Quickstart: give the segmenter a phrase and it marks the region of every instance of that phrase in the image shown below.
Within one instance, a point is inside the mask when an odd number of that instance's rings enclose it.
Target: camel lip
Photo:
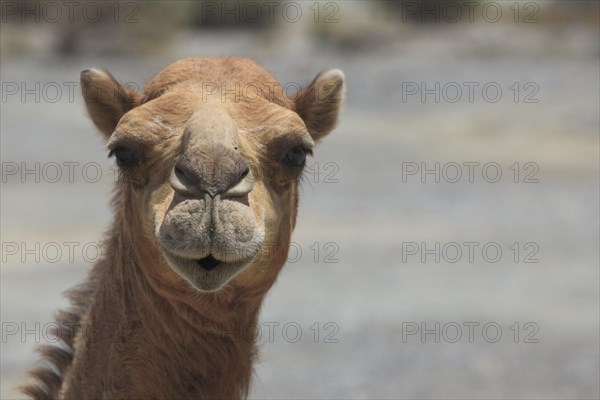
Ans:
[[[199,266],[203,269],[207,271],[210,271],[222,264],[222,262],[213,257],[210,253],[209,255],[200,259],[196,260],[195,260],[198,265]]]
[[[198,251],[194,254],[181,254],[185,252],[178,251],[174,251],[165,246],[160,245],[160,248],[163,255],[168,263],[184,263],[200,267],[204,272],[209,272],[221,266],[250,264],[260,252],[258,251],[248,254],[243,258],[231,260],[222,259],[221,256],[212,252],[208,253]]]
[[[254,256],[232,262],[219,260],[210,254],[202,258],[182,257],[175,254],[164,248],[162,250],[164,259],[170,267],[197,290],[201,292],[215,292],[219,290],[239,273],[252,263]]]

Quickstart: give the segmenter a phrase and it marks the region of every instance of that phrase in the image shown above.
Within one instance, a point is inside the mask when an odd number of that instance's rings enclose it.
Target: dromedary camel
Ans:
[[[58,314],[56,334],[63,340],[57,345],[39,349],[47,363],[30,372],[36,382],[22,388],[23,392],[34,399],[209,399],[242,398],[247,396],[257,347],[254,335],[261,303],[285,262],[297,212],[299,175],[314,145],[335,127],[343,97],[344,77],[339,69],[320,73],[308,87],[290,99],[274,77],[250,59],[232,58],[187,58],[170,65],[148,82],[142,94],[125,88],[105,71],[94,69],[81,71],[81,81],[85,102],[92,120],[108,141],[108,147],[121,172],[113,202],[114,222],[107,238],[105,257],[92,268],[86,283],[70,291],[71,308]]]

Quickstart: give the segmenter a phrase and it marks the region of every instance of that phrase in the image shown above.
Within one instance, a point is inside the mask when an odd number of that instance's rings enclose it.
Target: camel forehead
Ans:
[[[273,75],[252,60],[238,57],[201,57],[182,59],[166,67],[147,83],[144,92],[144,103],[124,115],[116,129],[117,136],[138,137],[142,139],[160,138],[167,134],[181,133],[192,118],[201,126],[203,119],[215,118],[216,114],[227,115],[233,122],[239,132],[262,132],[266,135],[293,132],[306,132],[306,127],[303,121],[292,109],[292,103],[285,94],[282,87]],[[224,112],[216,113],[217,108]],[[231,123],[224,119],[222,123]]]
[[[295,132],[308,135],[305,124],[297,113],[262,98],[247,99],[216,96],[205,96],[200,85],[193,83],[180,84],[164,93],[159,97],[133,109],[123,116],[116,129],[114,136],[111,140],[123,137],[144,140],[160,139],[166,135],[171,136],[182,133],[186,128],[190,128],[221,124],[240,133],[259,134],[276,136],[280,134]]]
[[[277,79],[270,73],[251,59],[239,57],[198,57],[196,58],[186,58],[178,61],[166,67],[147,83],[144,92],[146,100],[155,99],[173,87],[183,83],[201,83],[205,89],[217,86],[232,89],[237,85],[245,88],[256,86],[272,89],[263,93],[268,100],[290,109],[290,101],[282,94],[281,86]]]

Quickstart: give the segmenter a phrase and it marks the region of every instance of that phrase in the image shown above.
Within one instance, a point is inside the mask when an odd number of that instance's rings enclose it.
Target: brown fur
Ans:
[[[36,382],[21,389],[32,399],[234,399],[247,397],[256,353],[255,329],[262,300],[285,262],[297,211],[297,170],[284,171],[280,160],[292,146],[320,139],[334,128],[342,98],[343,76],[340,71],[330,71],[317,78],[308,89],[319,96],[300,95],[296,100],[287,98],[273,76],[250,60],[238,58],[190,58],[174,63],[151,80],[141,94],[126,90],[104,71],[87,70],[82,73],[82,86],[95,85],[101,93],[93,98],[84,93],[87,108],[95,124],[109,140],[109,147],[127,145],[140,159],[138,167],[123,167],[113,203],[115,211],[114,223],[108,235],[103,259],[92,268],[86,283],[70,292],[71,308],[58,314],[60,345],[39,348],[48,365],[30,371]],[[202,157],[229,158],[210,151],[226,148],[228,153],[245,159],[256,181],[248,194],[233,199],[200,197],[186,198],[169,186],[169,175],[182,154]],[[198,228],[202,210],[216,209],[220,219],[210,226],[224,233],[211,239],[236,244],[242,231],[265,233],[257,239],[262,244],[249,262],[227,273],[220,271],[223,267],[198,275],[196,271],[178,270],[164,257],[170,251],[169,232],[185,232],[183,243],[199,243],[208,235],[217,235]],[[240,98],[230,95],[217,101],[208,99],[208,92],[214,95],[235,87],[235,83],[259,85],[260,98],[250,101],[237,89]],[[235,260],[244,255],[220,251],[213,242],[211,253]],[[191,171],[201,177],[197,182],[213,182],[214,176],[198,169]],[[233,120],[232,133],[219,137],[220,125]],[[208,138],[212,129],[214,142],[186,141],[185,137]],[[208,279],[214,280],[210,289],[202,290]],[[197,254],[198,249],[187,248],[181,251]],[[220,117],[209,121],[206,113]],[[219,181],[225,189],[229,183]]]

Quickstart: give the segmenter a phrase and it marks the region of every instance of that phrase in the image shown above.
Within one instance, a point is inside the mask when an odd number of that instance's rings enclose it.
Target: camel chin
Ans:
[[[221,262],[210,255],[199,259],[191,259],[180,257],[163,250],[163,255],[171,268],[172,268],[194,288],[201,292],[215,292],[219,290],[229,282],[240,272],[252,262],[252,257],[245,261],[233,262]]]

